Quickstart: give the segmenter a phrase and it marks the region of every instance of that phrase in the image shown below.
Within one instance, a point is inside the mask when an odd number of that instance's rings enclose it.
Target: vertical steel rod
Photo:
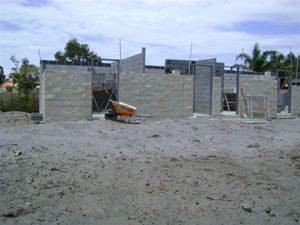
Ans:
[[[190,72],[191,68],[191,60],[192,52],[193,42],[191,42],[190,52],[189,61],[188,74],[189,76],[191,72],[191,70]]]
[[[221,112],[223,112],[224,97],[224,80],[225,72],[224,65],[221,70]]]
[[[236,77],[237,75],[236,80],[236,115],[239,115],[239,110],[240,112],[239,107],[239,97],[240,89],[239,91],[240,87],[240,71],[238,66],[237,68],[237,72]]]
[[[212,111],[213,99],[213,81],[214,71],[213,66],[210,66],[211,71],[210,76],[210,115],[212,115]]]
[[[288,102],[288,113],[291,113],[291,105],[292,91],[292,71],[290,71],[289,77],[288,92],[289,101]]]
[[[297,57],[296,71],[296,81],[295,82],[297,83],[295,83],[297,87],[298,74],[298,72],[299,66],[298,68],[299,62],[299,54]]]

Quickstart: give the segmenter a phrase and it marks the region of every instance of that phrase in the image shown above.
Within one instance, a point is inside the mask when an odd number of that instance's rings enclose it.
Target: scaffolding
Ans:
[[[249,118],[264,118],[265,120],[269,120],[271,119],[270,104],[270,98],[267,96],[260,96],[246,95],[246,101],[244,107],[241,107],[242,115],[246,113]]]

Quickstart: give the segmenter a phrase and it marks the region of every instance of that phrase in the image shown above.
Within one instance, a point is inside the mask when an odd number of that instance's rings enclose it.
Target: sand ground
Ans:
[[[14,125],[0,122],[0,224],[106,224],[124,225],[131,224],[254,224],[272,224],[285,225],[300,224],[300,119],[286,120],[275,120],[262,124],[244,124],[239,120],[226,120],[206,118],[198,119],[187,118],[156,121],[146,121],[139,125],[134,125],[102,120],[59,123]]]

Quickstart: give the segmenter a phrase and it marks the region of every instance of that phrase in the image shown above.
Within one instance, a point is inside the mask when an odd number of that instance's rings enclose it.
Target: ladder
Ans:
[[[228,111],[230,112],[229,102],[228,101],[226,93],[223,95],[225,95],[224,98],[225,96],[225,100],[227,107]]]

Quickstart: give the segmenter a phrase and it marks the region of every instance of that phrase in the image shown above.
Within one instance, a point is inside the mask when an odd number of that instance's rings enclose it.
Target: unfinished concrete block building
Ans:
[[[81,64],[73,64],[69,62],[61,63],[54,61],[43,60],[41,63],[40,90],[40,97],[39,99],[40,111],[43,115],[45,121],[76,121],[84,119],[92,119],[92,111],[100,111],[104,109],[109,99],[114,98],[113,91],[115,87],[116,74],[112,73],[111,68],[111,64],[103,63],[101,65]]]
[[[115,99],[136,106],[139,114],[150,116],[154,118],[186,117],[195,113],[213,116],[231,115],[254,117],[261,117],[267,119],[276,118],[278,112],[285,110],[294,114],[300,114],[300,92],[299,87],[294,88],[294,95],[292,95],[292,85],[286,90],[280,90],[279,77],[266,73],[256,73],[245,71],[241,71],[237,68],[227,67],[213,59],[193,61],[167,59],[164,66],[156,66],[146,65],[146,51],[143,47],[141,53],[119,60],[105,60],[99,65],[95,64],[75,65],[69,62],[61,64],[55,61],[41,61],[42,72],[40,82],[40,111],[44,116],[44,121],[53,121],[90,119],[93,111],[104,111],[110,107],[109,99]]]
[[[176,71],[180,74],[190,74],[193,78],[193,113],[205,114],[213,116],[230,115],[236,115],[240,116],[245,113],[249,114],[253,117],[276,118],[277,114],[277,84],[276,77],[269,74],[248,72],[241,71],[233,68],[224,66],[224,63],[217,62],[216,59],[210,59],[206,60],[190,61],[184,60],[166,60],[166,72],[172,72]]]

